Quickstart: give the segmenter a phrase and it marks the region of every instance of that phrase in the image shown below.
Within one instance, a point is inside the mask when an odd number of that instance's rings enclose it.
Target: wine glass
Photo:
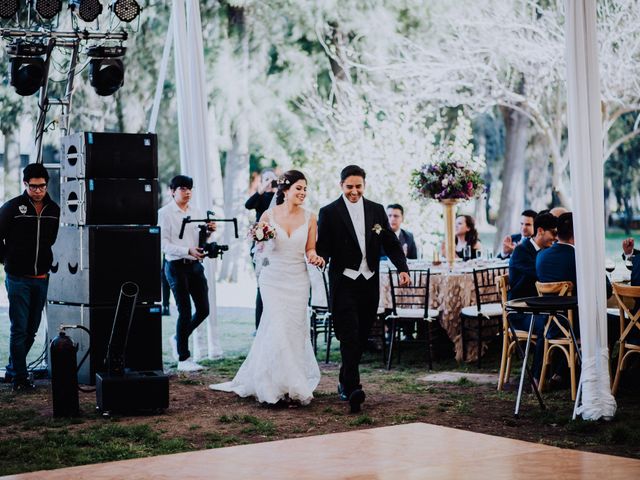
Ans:
[[[634,255],[632,254],[628,254],[630,255],[625,255],[625,260],[624,264],[626,268],[630,271],[633,269],[633,263]]]
[[[605,262],[605,269],[608,275],[610,281],[612,281],[611,273],[615,270],[616,266],[615,267],[615,263],[611,258],[607,258]]]

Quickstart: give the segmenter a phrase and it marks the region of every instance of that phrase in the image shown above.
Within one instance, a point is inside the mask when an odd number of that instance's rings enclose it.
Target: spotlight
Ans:
[[[141,9],[139,5],[136,0],[114,0],[110,7],[115,14],[120,20],[128,23],[132,21],[137,18],[140,13]]]
[[[7,46],[7,52],[10,58],[10,85],[14,87],[17,93],[22,96],[30,96],[37,92],[44,83],[45,75],[45,63],[42,57],[46,51],[46,46],[42,44],[30,43],[14,43]]]
[[[38,14],[44,19],[48,20],[54,17],[59,14],[62,9],[62,0],[36,0],[35,5],[35,9]]]
[[[19,4],[18,0],[0,0],[0,18],[5,19],[10,19],[16,15],[19,8]]]
[[[76,11],[77,15],[85,22],[91,22],[95,20],[102,13],[103,7],[99,0],[69,0],[69,8]]]
[[[122,59],[126,52],[126,48],[121,46],[113,46],[109,47],[99,46],[89,48],[88,55],[91,59],[89,67],[89,75],[90,83],[98,95],[103,96],[108,96],[113,94],[124,84],[124,65]]]

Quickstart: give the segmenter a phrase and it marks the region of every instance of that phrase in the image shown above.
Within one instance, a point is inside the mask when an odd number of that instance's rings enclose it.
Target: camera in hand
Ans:
[[[206,242],[209,232],[207,225],[199,225],[199,241],[198,246],[201,251],[206,257],[211,258],[217,258],[218,256],[222,257],[223,252],[229,251],[229,245],[222,245],[215,242]]]
[[[207,219],[193,219],[189,216],[183,218],[179,238],[183,238],[185,226],[189,223],[202,223],[205,225],[198,225],[199,231],[198,240],[198,247],[206,257],[213,258],[222,257],[223,253],[229,250],[229,246],[219,244],[216,242],[207,242],[207,239],[210,232],[207,224],[211,222],[233,222],[235,238],[238,238],[237,218],[227,219],[216,219],[213,211],[207,211]]]

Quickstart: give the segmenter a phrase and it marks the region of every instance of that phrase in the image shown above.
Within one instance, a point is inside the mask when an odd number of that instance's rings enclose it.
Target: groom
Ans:
[[[400,272],[400,285],[408,285],[410,281],[406,259],[397,236],[391,231],[386,213],[383,206],[363,198],[366,173],[360,166],[350,165],[342,169],[340,185],[344,195],[320,210],[318,220],[318,239],[316,247],[317,253],[329,263],[330,295],[332,318],[336,336],[340,343],[342,361],[338,388],[341,398],[349,401],[351,413],[358,413],[366,397],[360,383],[359,363],[367,341],[370,329],[375,319],[379,300],[379,258],[382,245],[388,257]]]

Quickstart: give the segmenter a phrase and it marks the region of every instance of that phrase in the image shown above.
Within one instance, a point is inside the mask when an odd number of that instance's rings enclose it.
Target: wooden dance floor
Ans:
[[[613,480],[640,478],[640,460],[630,459],[563,449],[426,424],[415,423],[397,426],[240,446],[69,468],[7,477],[18,479],[60,480],[87,479],[95,480],[118,479],[136,480],[187,479],[359,479],[458,479],[462,478],[521,479],[544,479],[548,478]]]

